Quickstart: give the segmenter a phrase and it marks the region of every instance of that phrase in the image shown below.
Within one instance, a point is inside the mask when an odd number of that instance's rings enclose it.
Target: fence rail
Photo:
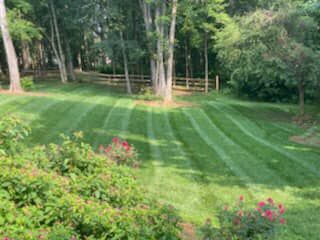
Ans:
[[[82,77],[83,81],[96,83],[101,84],[119,85],[121,84],[125,85],[126,83],[125,75],[121,74],[104,74],[93,72],[82,72],[78,74]],[[173,88],[178,90],[195,91],[205,91],[205,79],[198,78],[194,78],[174,77],[173,82]],[[151,77],[147,75],[129,75],[130,83],[135,87],[151,86]],[[209,91],[214,89],[218,90],[219,83],[218,85],[219,78],[214,79],[209,79],[208,83]]]
[[[94,72],[83,72],[77,71],[76,73],[79,78],[80,79],[85,82],[89,82],[99,84],[103,84],[115,86],[121,86],[126,84],[126,79],[124,74],[106,74]],[[205,79],[199,78],[174,77],[173,82],[173,88],[177,90],[192,91],[202,92],[205,91]],[[152,82],[151,81],[151,77],[147,75],[137,75],[133,74],[129,76],[130,82],[134,88],[142,89],[142,87],[151,86]],[[22,74],[25,75],[38,75],[43,76],[54,75],[59,73],[59,71],[55,69],[51,69],[44,71],[36,71],[38,70],[30,71],[23,71]],[[214,90],[219,90],[219,78],[217,75],[216,79],[209,79],[208,84],[208,89],[211,90],[216,89]]]

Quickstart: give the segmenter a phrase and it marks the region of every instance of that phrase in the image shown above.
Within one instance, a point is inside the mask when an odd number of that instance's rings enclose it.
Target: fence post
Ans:
[[[219,91],[220,89],[220,80],[218,75],[216,75],[216,91]]]

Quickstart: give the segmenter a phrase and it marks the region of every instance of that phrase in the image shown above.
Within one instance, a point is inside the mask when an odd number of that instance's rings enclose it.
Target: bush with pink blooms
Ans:
[[[247,210],[244,203],[244,197],[240,196],[238,203],[232,207],[225,206],[218,218],[220,226],[219,228],[215,228],[212,224],[211,220],[208,219],[201,229],[201,233],[204,240],[218,240],[222,239],[229,240],[250,240],[269,239],[273,239],[277,231],[278,227],[286,223],[284,216],[285,210],[284,206],[280,203],[276,204],[272,198],[267,199],[266,201],[262,201],[257,204],[256,208]]]
[[[117,137],[113,138],[112,143],[107,146],[101,145],[99,147],[99,152],[104,155],[109,159],[115,162],[119,165],[125,165],[133,167],[137,167],[139,166],[138,161],[138,156],[137,152],[133,146],[126,141],[122,140]]]

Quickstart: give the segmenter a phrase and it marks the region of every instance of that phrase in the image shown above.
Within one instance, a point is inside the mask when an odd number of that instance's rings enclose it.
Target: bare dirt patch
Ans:
[[[318,133],[313,133],[307,136],[294,136],[290,137],[290,141],[294,142],[299,144],[312,146],[319,147],[320,147],[320,134]]]
[[[142,100],[138,100],[134,102],[136,103],[134,104],[148,106],[156,108],[174,108],[191,107],[195,107],[196,105],[192,103],[188,102],[176,101],[152,101]]]
[[[30,96],[41,97],[48,96],[50,95],[46,93],[30,92],[22,92],[14,93],[10,91],[6,90],[1,90],[0,88],[0,94],[6,95],[21,96]]]
[[[188,223],[182,223],[181,226],[183,230],[181,238],[184,240],[193,240],[197,239],[196,236],[196,230],[195,228],[192,224]]]
[[[185,90],[181,90],[175,89],[177,90],[173,90],[173,94],[176,96],[189,96],[193,95],[193,92],[191,91]]]

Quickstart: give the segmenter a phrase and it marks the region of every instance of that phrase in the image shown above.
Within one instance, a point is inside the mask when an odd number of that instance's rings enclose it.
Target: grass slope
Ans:
[[[197,102],[197,107],[176,109],[154,108],[148,106],[136,105],[134,99],[114,92],[105,87],[81,84],[60,85],[51,83],[38,85],[38,91],[49,93],[43,97],[0,95],[0,114],[15,113],[28,121],[33,128],[33,133],[28,144],[32,145],[58,141],[60,133],[69,134],[80,129],[85,133],[86,141],[96,147],[101,143],[109,143],[114,136],[120,136],[133,143],[138,150],[143,164],[139,172],[139,179],[149,190],[151,195],[164,202],[172,204],[180,210],[182,216],[188,221],[200,224],[208,217],[212,217],[223,205],[231,204],[241,195],[245,195],[247,201],[253,204],[270,196],[287,206],[288,227],[282,230],[279,239],[319,239],[320,227],[320,149],[298,145],[288,140],[292,135],[303,135],[303,131],[289,122],[295,106],[250,102],[235,100],[218,95],[209,97],[199,96],[185,97],[185,101]]]

